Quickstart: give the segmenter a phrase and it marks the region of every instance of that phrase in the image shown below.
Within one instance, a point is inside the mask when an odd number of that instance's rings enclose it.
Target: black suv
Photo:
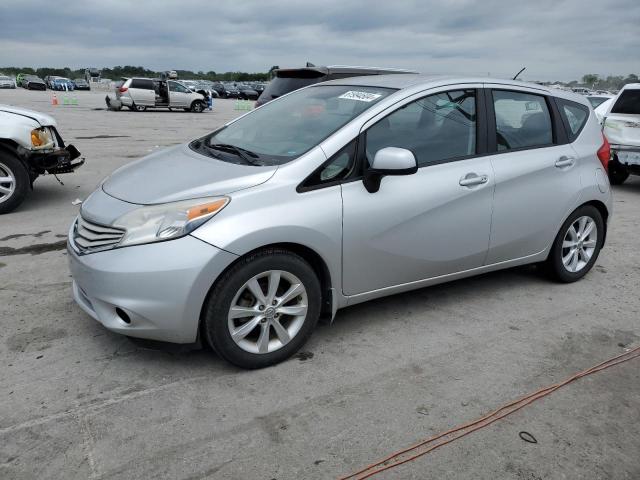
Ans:
[[[322,67],[308,66],[308,67],[293,69],[281,69],[275,70],[275,76],[268,84],[256,102],[256,107],[264,104],[280,96],[309,85],[326,81],[351,77],[371,75],[419,73],[420,72],[398,69],[385,69],[374,67],[328,66]]]

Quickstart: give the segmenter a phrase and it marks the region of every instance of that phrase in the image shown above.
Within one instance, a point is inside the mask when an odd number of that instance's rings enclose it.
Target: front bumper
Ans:
[[[73,297],[80,307],[109,330],[129,336],[178,343],[192,343],[196,341],[201,310],[209,290],[216,278],[238,257],[190,236],[170,241],[120,248],[84,255],[79,254],[73,242],[73,225],[68,236],[68,253],[70,269],[73,279]],[[117,312],[116,307],[127,314],[130,323],[126,323]]]

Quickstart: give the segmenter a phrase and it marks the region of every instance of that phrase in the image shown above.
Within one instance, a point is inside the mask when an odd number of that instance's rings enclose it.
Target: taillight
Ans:
[[[122,86],[119,88],[119,92],[122,93],[126,92],[129,89],[126,87]]]
[[[597,150],[597,155],[605,170],[608,171],[608,166],[610,159],[611,154],[610,145],[607,139],[603,132],[603,143],[601,147]]]

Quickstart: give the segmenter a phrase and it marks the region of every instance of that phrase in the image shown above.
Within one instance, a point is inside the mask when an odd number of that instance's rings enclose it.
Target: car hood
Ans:
[[[0,104],[0,112],[3,112],[17,115],[31,119],[36,121],[42,126],[55,126],[56,122],[54,118],[48,115],[35,111],[17,107],[10,106],[8,105]]]
[[[130,203],[141,204],[154,204],[227,194],[263,183],[270,179],[277,170],[277,166],[254,166],[233,164],[202,155],[191,150],[187,143],[157,152],[118,169],[104,182],[102,188],[108,195]]]

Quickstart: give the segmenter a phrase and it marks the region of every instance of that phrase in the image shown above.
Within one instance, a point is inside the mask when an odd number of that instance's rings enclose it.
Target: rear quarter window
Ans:
[[[556,101],[558,105],[563,123],[570,143],[571,142],[575,141],[584,127],[589,117],[589,109],[587,106],[567,100],[557,98]]]

